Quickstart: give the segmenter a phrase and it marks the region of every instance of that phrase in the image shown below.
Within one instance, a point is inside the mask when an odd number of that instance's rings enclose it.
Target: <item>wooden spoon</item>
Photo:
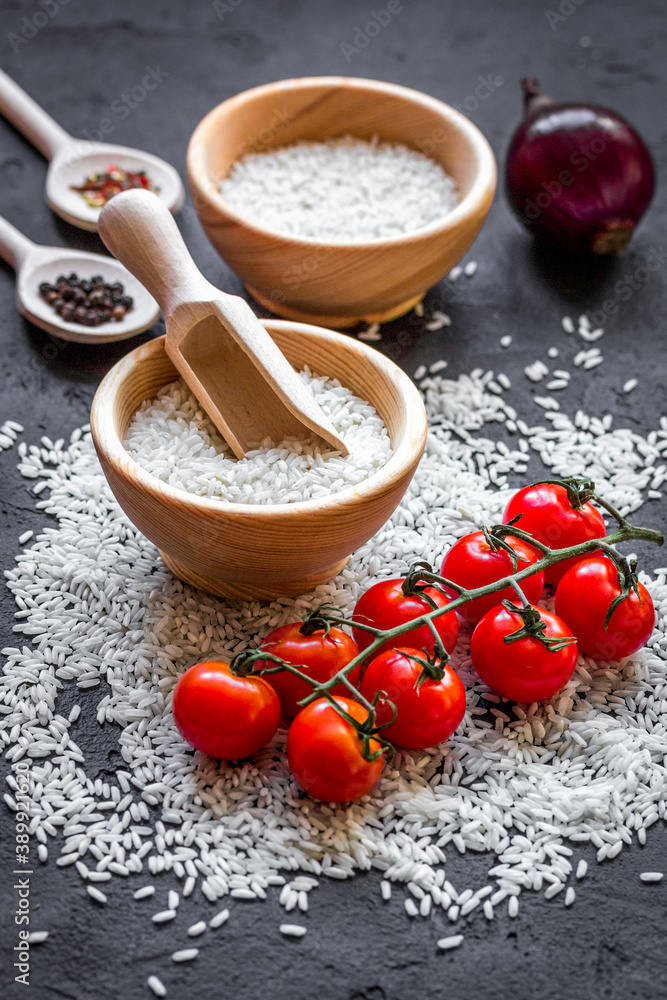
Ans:
[[[130,269],[158,300],[167,324],[166,352],[238,459],[269,436],[276,443],[289,436],[302,436],[313,432],[345,456],[349,452],[311,393],[271,338],[244,299],[221,292],[203,277],[189,254],[174,219],[156,197],[147,191],[133,190],[116,195],[101,211],[99,233],[110,251]]]
[[[104,255],[75,250],[65,247],[43,246],[33,243],[8,222],[0,216],[0,255],[17,273],[17,286],[16,299],[18,309],[27,319],[48,332],[64,339],[84,343],[102,343],[125,339],[144,331],[155,323],[159,314],[157,303],[140,282],[135,279],[118,261]],[[126,293],[134,299],[133,306],[120,321],[110,321],[93,328],[64,320],[39,294],[39,285],[43,282],[54,283],[59,275],[76,272],[79,278],[89,278],[97,274],[101,275],[107,283],[122,282]]]
[[[81,185],[90,175],[105,172],[111,164],[133,172],[145,170],[150,181],[157,187],[160,200],[172,211],[176,212],[183,202],[184,192],[183,185],[177,171],[162,159],[137,149],[103,142],[76,139],[68,133],[4,72],[0,69],[0,112],[51,162],[46,176],[46,199],[53,211],[71,224],[89,231],[96,231],[100,209],[89,206],[79,192],[72,190],[72,185]]]

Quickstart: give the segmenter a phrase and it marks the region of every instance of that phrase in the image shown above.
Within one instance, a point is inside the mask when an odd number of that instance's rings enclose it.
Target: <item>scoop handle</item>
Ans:
[[[59,149],[72,144],[73,138],[17,84],[4,71],[0,70],[0,112],[50,161]]]
[[[155,194],[144,190],[137,189],[123,192],[113,197],[100,212],[98,232],[108,249],[148,290],[158,302],[166,320],[180,302],[206,299],[222,296],[201,274],[187,248],[172,214]]]
[[[0,216],[0,255],[15,271],[19,270],[23,262],[30,252],[35,249],[35,244],[26,237],[5,219]]]

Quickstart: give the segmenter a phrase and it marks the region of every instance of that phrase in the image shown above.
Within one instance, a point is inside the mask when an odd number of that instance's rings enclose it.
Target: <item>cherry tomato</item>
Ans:
[[[655,622],[655,612],[651,595],[642,584],[638,583],[639,597],[633,590],[614,610],[606,631],[603,623],[613,600],[621,594],[617,569],[608,557],[595,555],[579,562],[564,575],[556,590],[556,612],[566,621],[582,652],[597,659],[614,660],[630,655],[645,645],[652,633]]]
[[[230,673],[229,664],[221,661],[206,661],[190,667],[179,679],[173,693],[172,709],[175,722],[183,738],[197,749],[213,757],[234,760],[253,754],[267,743],[276,732],[280,718],[280,702],[274,690],[263,678],[250,676],[240,677]]]
[[[487,613],[476,626],[471,640],[471,656],[474,668],[482,681],[490,688],[504,697],[520,702],[542,701],[551,697],[565,685],[573,673],[577,659],[577,646],[575,642],[558,650],[548,649],[536,637],[528,636],[505,644],[504,637],[522,628],[521,616],[498,605]],[[545,609],[536,608],[547,627],[544,634],[549,637],[566,638],[572,634],[565,622]]]
[[[329,802],[344,802],[356,800],[368,793],[379,779],[383,768],[383,756],[372,762],[367,761],[362,754],[362,742],[353,727],[337,713],[326,698],[319,698],[300,711],[289,729],[286,747],[289,767],[299,785],[313,798]],[[362,705],[348,698],[336,697],[337,701],[349,715],[362,723],[368,716],[368,712]],[[379,740],[370,739],[371,754],[380,749]]]
[[[403,577],[379,582],[368,589],[358,601],[352,617],[384,630],[398,626],[432,610],[431,605],[418,594],[406,595],[402,592]],[[426,624],[401,634],[396,641],[404,646],[408,646],[434,653],[434,636]],[[450,652],[454,649],[458,635],[458,620],[454,611],[442,615],[434,620],[434,624],[446,650]],[[373,640],[372,633],[353,627],[353,636],[360,650],[366,649]],[[427,587],[426,593],[438,608],[447,605],[448,598],[433,587]],[[378,648],[374,655],[394,647],[395,643],[387,642]]]
[[[444,665],[444,676],[440,679],[427,676],[422,680],[424,668],[408,655],[424,658],[423,651],[405,646],[383,652],[372,660],[364,676],[361,687],[362,693],[370,702],[378,690],[382,690],[394,705],[397,713],[394,722],[381,732],[384,737],[401,747],[419,749],[435,746],[449,737],[459,725],[465,713],[466,699],[464,684],[450,666]],[[382,725],[392,719],[391,707],[381,700],[376,711],[377,722]]]
[[[508,523],[519,514],[523,515],[515,526],[531,534],[539,541],[551,548],[563,548],[606,535],[606,528],[601,513],[589,501],[577,509],[572,506],[567,490],[562,486],[549,483],[539,483],[520,490],[510,499],[503,516],[503,522]],[[584,556],[565,560],[547,569],[545,573],[545,582],[555,586],[567,570]]]
[[[309,674],[315,681],[326,682],[360,653],[357,645],[347,633],[336,627],[330,627],[328,636],[323,628],[308,634],[301,633],[302,621],[277,627],[262,641],[261,648],[296,666],[301,666],[302,672]],[[312,692],[312,687],[305,681],[286,670],[280,673],[265,675],[265,680],[274,688],[280,700],[283,713],[287,718],[294,718],[300,709],[298,702]],[[355,686],[359,680],[360,666],[350,673],[349,679]],[[342,683],[330,690],[333,695],[349,693]],[[266,666],[274,666],[270,661],[257,661],[256,669]]]
[[[469,590],[488,585],[513,573],[512,559],[507,551],[500,547],[496,550],[487,542],[481,530],[460,538],[445,555],[440,574]],[[469,622],[476,623],[485,613],[504,599],[512,600],[518,595],[512,586],[462,605],[457,613]],[[505,539],[517,555],[517,570],[522,570],[538,561],[541,554],[521,540],[509,537]],[[520,585],[529,602],[537,602],[544,588],[544,573],[541,571],[521,581]],[[452,597],[458,596],[454,589],[446,588]]]

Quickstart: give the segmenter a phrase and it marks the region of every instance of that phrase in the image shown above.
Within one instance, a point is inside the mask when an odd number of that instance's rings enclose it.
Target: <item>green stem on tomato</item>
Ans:
[[[512,579],[511,583],[519,598],[524,608],[529,607],[530,603],[527,599],[524,592],[515,579]]]
[[[436,574],[427,562],[414,564],[406,575],[407,592],[417,594],[429,604],[433,603],[422,591],[424,583],[446,593],[448,589],[456,591],[458,596],[445,606],[435,607],[408,621],[390,629],[383,630],[364,622],[331,613],[328,606],[321,606],[310,613],[309,618],[319,626],[324,622],[357,627],[373,635],[371,643],[327,681],[317,682],[300,668],[303,664],[296,666],[262,649],[247,650],[234,657],[230,665],[233,672],[245,674],[257,660],[273,662],[276,667],[262,667],[257,674],[269,674],[286,670],[308,683],[313,691],[298,703],[302,708],[319,698],[325,697],[332,706],[357,732],[362,744],[362,752],[367,759],[376,759],[379,750],[370,755],[370,739],[378,739],[385,749],[391,745],[377,734],[391,722],[376,727],[376,701],[370,703],[349,680],[349,674],[374,656],[382,646],[391,645],[404,634],[421,626],[427,626],[433,635],[436,652],[445,663],[449,658],[434,623],[438,617],[456,610],[465,604],[511,587],[515,589],[525,608],[530,606],[519,584],[525,579],[562,561],[602,550],[613,558],[618,568],[622,556],[610,547],[633,539],[663,545],[664,537],[659,531],[632,525],[611,505],[590,490],[590,497],[618,521],[618,529],[603,538],[595,538],[560,549],[550,548],[513,524],[495,526],[488,531],[502,544],[507,535],[522,540],[542,553],[542,558],[518,571],[484,586],[468,590]],[[357,722],[335,700],[330,690],[341,684],[368,710],[368,718],[362,723]],[[571,480],[587,490],[586,500],[590,489],[587,481]]]
[[[650,541],[662,546],[664,539],[661,533],[652,529],[637,527],[625,522],[614,532],[603,538],[594,538],[578,544],[555,550],[537,542],[531,535],[511,526],[505,526],[506,533],[521,538],[544,553],[543,558],[519,571],[485,586],[469,590],[458,587],[460,595],[446,605],[427,612],[394,628],[378,632],[371,643],[328,681],[316,687],[313,693],[299,703],[305,706],[341,681],[342,675],[346,676],[373,656],[383,644],[391,643],[405,633],[422,625],[426,625],[442,615],[455,610],[473,600],[493,594],[523,580],[564,560],[594,552],[604,544],[611,545],[632,540]],[[347,619],[346,624],[364,628],[363,624],[353,619]],[[425,571],[424,575],[430,580],[439,579],[435,573]]]

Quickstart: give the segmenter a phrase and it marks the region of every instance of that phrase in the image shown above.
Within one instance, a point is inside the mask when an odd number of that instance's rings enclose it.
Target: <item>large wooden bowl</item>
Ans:
[[[282,81],[250,89],[218,105],[199,123],[190,140],[187,159],[189,181],[194,204],[207,235],[224,260],[240,275],[255,298],[281,316],[332,326],[349,326],[361,321],[384,321],[405,313],[461,259],[477,235],[492,202],[497,178],[494,156],[484,136],[467,118],[438,100],[408,88],[370,80],[335,77],[318,77]],[[317,140],[345,135],[403,143],[433,157],[455,180],[462,200],[444,219],[409,236],[358,244],[328,245],[309,239],[295,239],[262,228],[234,211],[219,194],[219,185],[235,161],[246,153],[264,151],[304,140]]]
[[[105,475],[121,507],[140,531],[157,545],[167,566],[180,578],[197,587],[231,599],[255,599],[297,595],[333,578],[342,568],[350,554],[381,528],[399,503],[413,475],[425,445],[427,426],[423,401],[410,379],[391,361],[373,349],[346,336],[318,328],[286,321],[265,321],[265,326],[295,368],[307,364],[314,372],[335,377],[375,407],[388,429],[394,453],[388,463],[365,481],[326,498],[279,505],[240,505],[189,494],[162,482],[139,466],[122,444],[132,416],[144,400],[155,396],[160,388],[179,376],[164,350],[164,338],[155,339],[131,352],[114,366],[101,383],[94,398],[91,415],[92,435]]]

